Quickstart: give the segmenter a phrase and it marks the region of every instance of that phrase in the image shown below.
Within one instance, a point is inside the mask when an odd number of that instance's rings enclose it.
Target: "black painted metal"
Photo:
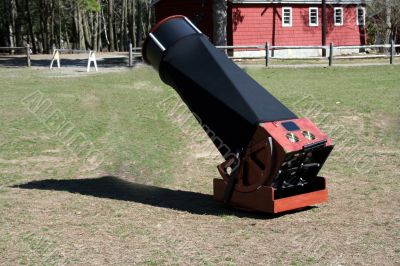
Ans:
[[[173,87],[187,105],[214,143],[222,155],[226,158],[247,146],[259,123],[292,119],[298,118],[294,114],[234,63],[222,52],[215,48],[204,35],[199,33],[182,17],[175,17],[163,22],[152,31],[153,37],[148,37],[143,48],[143,58],[159,71],[160,76],[163,81]],[[164,49],[160,48],[160,43]]]

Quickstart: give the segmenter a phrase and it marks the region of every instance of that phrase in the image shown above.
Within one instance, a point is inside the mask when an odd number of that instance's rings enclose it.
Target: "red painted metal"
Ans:
[[[323,140],[327,140],[327,146],[332,146],[333,144],[332,140],[309,120],[305,118],[300,118],[295,120],[296,124],[300,127],[301,130],[292,133],[299,138],[299,141],[294,143],[288,140],[286,136],[288,132],[281,124],[287,121],[282,121],[266,123],[262,124],[262,126],[271,136],[284,150],[287,154],[288,153],[301,150],[305,144],[306,145],[311,144]],[[301,131],[307,131],[311,132],[316,137],[312,141],[305,138]],[[289,121],[293,120],[288,120]]]
[[[296,209],[325,202],[329,199],[325,179],[316,175],[329,155],[333,147],[333,141],[315,125],[306,118],[298,118],[298,119],[261,123],[255,133],[252,140],[239,159],[240,163],[236,172],[236,181],[229,204],[242,209],[273,213],[277,213]],[[232,157],[217,167],[223,179],[214,179],[214,198],[219,201],[224,201],[224,193],[228,186],[228,182],[231,177],[226,169],[233,166],[234,159]],[[281,174],[304,164],[307,160],[316,166],[317,171],[308,171],[300,170],[293,175],[294,179],[303,176],[307,180],[305,185],[297,185],[285,187],[280,187],[279,183],[292,175]],[[283,125],[287,122],[295,123],[296,129],[288,129]],[[288,133],[295,137],[295,142],[287,137]]]
[[[185,16],[183,15],[173,15],[162,19],[162,20],[158,22],[151,28],[150,32],[153,32],[157,30],[157,28],[166,22],[173,19],[178,18],[185,18]]]
[[[251,192],[246,193],[234,191],[229,203],[237,208],[249,211],[256,211],[260,212],[273,213],[275,214],[299,209],[319,204],[328,202],[328,191],[326,188],[326,181],[324,177],[318,177],[321,184],[321,187],[316,187],[314,191],[306,193],[278,199],[275,198],[275,189],[267,186],[262,186]],[[216,201],[223,202],[225,188],[226,188],[227,183],[220,179],[214,179],[213,188],[214,186],[214,198]]]

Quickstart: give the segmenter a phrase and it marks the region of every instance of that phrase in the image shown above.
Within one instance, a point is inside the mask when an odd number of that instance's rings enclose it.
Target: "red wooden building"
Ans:
[[[227,39],[228,45],[259,45],[268,42],[272,45],[277,46],[308,45],[313,46],[322,45],[322,0],[227,0]],[[366,45],[365,14],[365,0],[326,0],[326,20],[327,24],[326,37],[326,44],[332,42],[336,45]],[[181,14],[186,16],[190,19],[212,40],[213,26],[213,19],[212,0],[157,0],[153,2],[155,10],[156,21],[160,20],[171,15]]]

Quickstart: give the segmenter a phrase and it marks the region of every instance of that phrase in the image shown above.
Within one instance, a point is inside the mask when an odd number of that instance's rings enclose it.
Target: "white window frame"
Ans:
[[[335,7],[334,10],[334,25],[337,26],[343,26],[344,24],[344,12],[343,7]],[[337,23],[337,10],[340,10],[341,12],[341,23]]]
[[[361,26],[365,26],[366,22],[366,12],[365,14],[366,10],[365,7],[358,7],[357,10],[357,25]],[[360,24],[359,17],[359,13],[361,9],[363,13],[363,19],[362,24]]]
[[[292,27],[293,18],[292,7],[282,7],[282,27]],[[290,14],[290,23],[288,24],[285,23],[285,14],[284,16],[285,10],[289,10]]]
[[[311,27],[315,27],[319,26],[319,11],[318,7],[310,7],[309,10],[309,26]],[[312,23],[311,20],[311,13],[312,11],[316,11],[316,23]]]

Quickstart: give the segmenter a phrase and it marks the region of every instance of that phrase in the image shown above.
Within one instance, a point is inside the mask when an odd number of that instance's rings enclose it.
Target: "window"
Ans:
[[[360,7],[358,8],[357,9],[357,25],[364,26],[365,24],[365,9],[364,7]]]
[[[318,18],[318,8],[311,7],[310,9],[309,7],[309,26],[318,26],[319,23]]]
[[[285,27],[291,27],[292,25],[292,8],[288,7],[283,7],[282,10],[282,26]]]
[[[334,22],[335,26],[342,26],[343,24],[343,8],[339,7],[335,7],[337,8],[334,8]]]

